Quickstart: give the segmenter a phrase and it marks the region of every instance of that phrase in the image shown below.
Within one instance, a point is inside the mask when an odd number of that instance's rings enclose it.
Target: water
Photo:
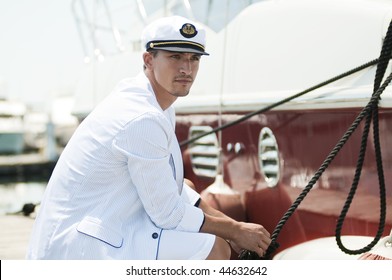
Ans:
[[[29,203],[37,204],[40,203],[42,197],[47,184],[46,180],[41,182],[14,182],[0,183],[0,216],[9,213],[13,213],[21,210],[24,204]]]

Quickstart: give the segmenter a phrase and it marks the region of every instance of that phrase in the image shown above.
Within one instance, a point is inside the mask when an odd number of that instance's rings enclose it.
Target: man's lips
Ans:
[[[179,83],[183,83],[185,84],[194,82],[193,81],[193,79],[192,78],[184,77],[178,77],[177,79],[176,77],[174,81]]]

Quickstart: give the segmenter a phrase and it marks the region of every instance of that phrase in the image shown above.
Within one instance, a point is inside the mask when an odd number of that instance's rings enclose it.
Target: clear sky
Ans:
[[[39,109],[48,109],[53,98],[60,95],[73,95],[76,83],[85,65],[83,49],[72,9],[72,3],[76,3],[76,7],[80,8],[80,3],[84,2],[90,12],[93,0],[80,1],[66,0],[0,0],[0,97],[19,100],[32,104]],[[127,20],[123,26],[130,26],[135,27],[135,22],[128,21],[141,21],[133,16],[130,16],[129,7],[133,5],[135,11],[136,1],[124,0],[109,0],[107,2],[119,17],[123,12],[123,17]],[[219,0],[209,7],[219,11],[230,2],[233,8],[238,9],[249,4],[261,0],[238,0],[234,1],[226,0]],[[194,10],[198,14],[192,15],[204,20],[209,1],[205,0],[192,1]],[[167,0],[143,0],[147,14],[154,14],[158,6],[163,5]],[[186,1],[177,1],[179,10],[183,9]],[[105,43],[110,40],[101,40]],[[218,21],[219,17],[212,20]]]
[[[71,0],[0,0],[0,97],[20,100],[35,104],[44,109],[48,100],[54,96],[68,94],[72,92],[74,84],[83,65],[83,54],[76,27],[71,10]]]

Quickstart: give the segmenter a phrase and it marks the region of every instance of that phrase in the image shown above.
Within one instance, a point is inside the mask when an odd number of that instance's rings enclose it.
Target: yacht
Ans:
[[[25,104],[20,102],[2,99],[0,101],[0,154],[19,154],[23,152],[24,148],[24,123],[23,118],[26,112],[26,108]]]

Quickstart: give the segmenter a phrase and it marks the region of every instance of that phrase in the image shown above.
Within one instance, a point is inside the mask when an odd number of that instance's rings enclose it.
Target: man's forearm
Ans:
[[[215,217],[224,217],[230,219],[231,219],[230,217],[226,215],[222,212],[216,209],[209,205],[204,201],[202,199],[199,205],[199,209],[200,207],[203,211],[205,213]]]
[[[203,226],[201,227],[200,232],[213,234],[227,240],[232,240],[236,232],[236,224],[235,226],[236,221],[224,215],[222,216],[215,216],[208,213],[203,213],[205,214],[205,218]],[[218,214],[220,213],[214,212],[214,214]]]

